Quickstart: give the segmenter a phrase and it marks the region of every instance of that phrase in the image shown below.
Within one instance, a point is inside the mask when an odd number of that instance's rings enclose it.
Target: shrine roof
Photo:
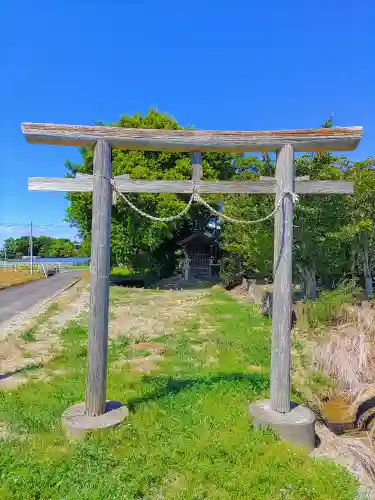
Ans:
[[[213,235],[206,231],[195,231],[195,232],[191,234],[187,237],[178,241],[177,243],[178,245],[182,245],[187,243],[193,240],[198,240],[200,239],[206,242],[213,242],[215,239]]]

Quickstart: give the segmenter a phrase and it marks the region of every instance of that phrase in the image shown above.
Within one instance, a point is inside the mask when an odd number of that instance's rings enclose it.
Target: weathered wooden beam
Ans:
[[[227,194],[232,193],[247,194],[276,193],[276,182],[275,177],[258,181],[195,181],[194,183],[199,193],[220,193]],[[144,192],[151,193],[167,193],[192,194],[193,182],[188,180],[183,181],[177,180],[129,180],[119,175],[115,180],[117,186],[120,191],[125,192],[140,193]],[[41,178],[35,177],[29,179],[28,189],[32,191],[92,192],[92,176],[85,176],[77,178]],[[344,181],[306,181],[297,179],[295,183],[296,194],[353,194],[353,183]]]
[[[21,128],[27,142],[35,144],[49,144],[73,146],[89,146],[95,144],[99,140],[105,140],[113,147],[119,149],[129,149],[155,151],[205,152],[210,151],[233,152],[239,153],[250,152],[272,152],[277,151],[287,144],[291,144],[295,151],[304,152],[337,151],[350,151],[356,149],[362,136],[362,127],[347,127],[295,130],[253,131],[207,131],[185,130],[145,129],[94,126],[85,126],[39,123],[22,123]]]
[[[117,205],[118,201],[118,193],[114,190],[112,190],[112,205]],[[130,177],[128,174],[123,174],[125,175],[120,175],[115,177],[116,181],[122,180],[129,181]]]
[[[282,413],[290,412],[290,402],[291,390],[290,381],[291,359],[291,327],[292,305],[292,258],[293,236],[293,201],[290,195],[283,199],[281,209],[276,212],[274,226],[274,270],[273,293],[272,328],[270,396],[272,410]],[[292,145],[285,145],[277,155],[276,172],[277,185],[276,202],[284,191],[294,192],[294,157]]]
[[[354,190],[354,183],[345,181],[340,181],[322,180],[324,181],[316,180],[304,181],[297,178],[295,182],[295,192],[298,194],[353,194]]]
[[[86,414],[92,417],[101,415],[105,412],[106,402],[106,386],[107,364],[109,303],[110,244],[112,188],[110,183],[111,173],[111,149],[108,143],[101,140],[95,145],[94,162],[93,189],[92,224],[91,268],[90,306],[88,345],[88,361],[86,381]]]
[[[129,174],[123,174],[116,176],[113,178],[117,181],[121,181],[123,180],[127,181],[131,179],[130,178]]]
[[[295,180],[298,181],[306,181],[310,180],[310,176],[308,175],[304,175],[306,176],[299,176],[295,177]],[[275,179],[275,177],[269,176],[260,176],[259,179],[262,180],[270,180]]]

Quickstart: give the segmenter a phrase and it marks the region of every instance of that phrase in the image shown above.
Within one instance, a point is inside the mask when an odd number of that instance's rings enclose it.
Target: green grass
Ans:
[[[110,279],[121,279],[127,282],[133,287],[136,281],[138,284],[142,284],[146,287],[155,282],[159,279],[157,274],[150,269],[144,269],[141,271],[139,270],[137,271],[130,267],[112,267],[110,274]]]
[[[268,395],[268,371],[270,351],[270,322],[257,316],[252,308],[235,302],[222,292],[214,292],[197,305],[198,313],[172,336],[158,339],[166,341],[166,354],[158,369],[148,376],[133,372],[128,365],[116,366],[114,361],[139,355],[124,337],[110,344],[109,355],[108,398],[125,402],[132,411],[127,420],[117,428],[92,434],[81,441],[68,441],[61,430],[59,421],[62,411],[83,398],[87,349],[86,345],[87,331],[85,326],[72,324],[60,333],[64,348],[45,368],[53,377],[53,370],[67,369],[67,375],[54,377],[48,381],[31,382],[12,391],[0,393],[0,417],[11,437],[0,442],[0,499],[62,500],[155,500],[159,499],[188,500],[328,499],[353,500],[356,493],[356,480],[335,464],[322,460],[314,461],[303,451],[281,442],[270,431],[254,432],[247,414],[247,404],[251,401]],[[127,301],[131,295],[124,293]]]
[[[36,340],[36,336],[34,332],[32,331],[26,331],[22,333],[21,334],[21,338],[26,342],[35,342]]]
[[[306,314],[307,325],[313,329],[320,329],[325,327],[328,325],[336,324],[342,315],[344,306],[351,303],[354,299],[358,292],[351,283],[342,282],[336,289],[322,292],[317,300],[307,302]]]
[[[132,268],[128,267],[113,267],[111,270],[111,277],[130,277],[135,275],[135,271]]]
[[[44,325],[51,317],[52,316],[58,312],[60,308],[59,304],[56,302],[51,302],[53,303],[49,304],[45,311],[35,318],[33,325],[33,328],[37,328],[42,325]]]

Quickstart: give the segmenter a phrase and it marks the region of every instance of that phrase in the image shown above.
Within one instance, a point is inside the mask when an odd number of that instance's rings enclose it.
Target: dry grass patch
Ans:
[[[45,375],[39,368],[54,357],[59,348],[60,342],[59,336],[57,331],[86,310],[88,306],[89,294],[87,286],[79,285],[60,296],[58,300],[48,305],[44,311],[38,316],[24,320],[22,326],[18,325],[17,330],[8,335],[0,344],[0,389],[10,389],[26,382],[31,378],[45,379]]]
[[[115,293],[111,309],[112,319],[109,326],[109,334],[111,338],[115,338],[120,334],[124,332],[135,341],[149,339],[173,333],[176,326],[182,322],[188,320],[196,314],[194,307],[204,294],[204,292],[191,291],[179,292],[167,291],[151,292],[147,290],[137,289],[122,294],[121,301]]]
[[[371,439],[367,436],[363,436],[362,438],[344,437],[337,436],[324,425],[316,424],[316,431],[320,440],[320,445],[310,454],[315,458],[327,458],[339,463],[352,472],[355,476],[360,478],[362,486],[362,492],[367,495],[367,498],[371,499],[375,498],[375,462]]]
[[[325,420],[338,428],[350,428],[355,420],[359,404],[373,397],[375,393],[375,366],[374,362],[375,344],[375,313],[371,303],[353,304],[334,302],[330,313],[329,295],[326,303],[311,305],[309,321],[310,329],[305,323],[294,330],[293,375],[294,387],[321,412]],[[361,437],[337,436],[324,426],[318,426],[317,431],[322,443],[320,447],[314,451],[313,456],[330,458],[342,464],[350,470],[359,478],[370,498],[375,498],[375,457],[371,439],[363,433]]]
[[[32,281],[40,280],[45,278],[44,274],[36,273],[30,274],[30,272],[25,270],[0,269],[0,290],[15,286]]]
[[[186,291],[159,291],[140,289],[114,289],[111,294],[111,305],[109,331],[110,340],[114,343],[119,343],[125,346],[131,344],[130,350],[124,348],[124,355],[116,361],[115,366],[129,366],[133,372],[149,374],[158,369],[158,362],[164,359],[165,344],[151,341],[155,338],[163,338],[176,333],[183,323],[197,317],[198,312],[195,308],[196,303],[204,300],[206,292],[194,290]]]
[[[375,383],[375,310],[365,305],[347,306],[345,313],[345,323],[333,325],[323,330],[316,332],[309,330],[295,329],[294,336],[295,363],[301,375],[301,365],[305,364],[305,372],[302,378],[318,371],[332,380],[330,396],[337,394],[345,394],[352,399]]]
[[[165,350],[165,345],[161,343],[151,342],[143,342],[135,345],[135,349],[142,350],[146,350],[154,352],[158,354],[163,354]]]
[[[145,374],[149,374],[157,369],[157,362],[162,360],[163,356],[156,354],[149,354],[151,355],[138,357],[132,359],[120,360],[115,363],[115,366],[120,367],[126,365],[130,365],[134,371]]]

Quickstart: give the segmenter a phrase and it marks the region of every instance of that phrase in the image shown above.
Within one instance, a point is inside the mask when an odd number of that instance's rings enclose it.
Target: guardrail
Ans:
[[[37,262],[34,262],[32,268],[33,271],[38,272],[45,274],[51,274],[51,270],[55,274],[69,271],[86,265],[81,263],[73,262],[62,261],[58,262],[45,261],[41,261]],[[30,271],[31,267],[30,262],[21,260],[9,260],[5,261],[0,261],[0,269],[12,269],[15,271],[21,270]],[[87,262],[87,267],[89,268],[89,264]]]

